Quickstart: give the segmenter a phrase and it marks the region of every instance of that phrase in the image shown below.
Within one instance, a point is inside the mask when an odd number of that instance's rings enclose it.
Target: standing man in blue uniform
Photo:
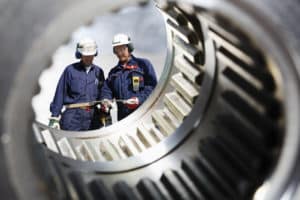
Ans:
[[[113,68],[111,70],[102,88],[101,97],[103,101],[102,108],[108,112],[110,106],[113,99],[117,99],[118,115],[118,120],[121,120],[127,116],[139,107],[147,98],[151,93],[155,87],[157,83],[157,79],[156,74],[152,65],[148,59],[138,58],[132,55],[134,49],[130,37],[124,34],[117,34],[114,38],[112,43],[113,49],[114,54],[118,57],[119,61],[117,65]]]
[[[100,99],[101,88],[104,81],[104,74],[101,68],[93,64],[93,58],[98,55],[97,45],[95,41],[86,37],[78,43],[76,49],[76,58],[81,61],[67,66],[60,78],[59,82],[57,86],[54,98],[50,106],[50,110],[52,114],[50,118],[49,125],[51,127],[65,130],[76,131],[81,131],[101,128],[100,119],[100,111],[94,106],[80,106],[80,103],[96,101]],[[67,109],[61,114],[63,106]]]

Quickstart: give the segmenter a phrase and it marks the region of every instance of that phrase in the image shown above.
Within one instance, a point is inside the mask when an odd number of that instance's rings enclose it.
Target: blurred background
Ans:
[[[135,56],[149,59],[152,63],[156,71],[158,79],[162,73],[167,50],[167,45],[165,29],[165,25],[161,14],[155,6],[153,1],[142,7],[138,6],[130,7],[125,8],[115,13],[112,13],[98,17],[89,25],[80,27],[70,36],[70,40],[65,44],[62,45],[54,54],[52,58],[51,64],[48,69],[44,70],[39,79],[40,91],[32,100],[32,104],[37,121],[47,125],[51,114],[49,108],[55,92],[58,81],[66,66],[77,61],[75,58],[75,52],[76,44],[81,38],[88,37],[95,39],[98,45],[98,56],[95,58],[94,63],[103,69],[106,77],[111,68],[115,66],[118,61],[117,57],[113,54],[111,43],[113,36],[118,33],[124,33],[129,35],[133,42],[135,49],[133,53]],[[117,122],[116,111],[116,107],[115,105],[111,111],[113,123]]]

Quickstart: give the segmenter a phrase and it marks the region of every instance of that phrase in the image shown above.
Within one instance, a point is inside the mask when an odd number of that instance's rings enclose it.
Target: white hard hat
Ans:
[[[95,41],[93,39],[89,38],[85,38],[81,40],[80,41],[77,45],[77,51],[83,56],[90,56],[94,55],[94,57],[97,53],[97,45]]]
[[[115,35],[113,39],[112,44],[113,47],[118,46],[131,44],[131,40],[129,36],[125,34],[122,33],[120,34]]]

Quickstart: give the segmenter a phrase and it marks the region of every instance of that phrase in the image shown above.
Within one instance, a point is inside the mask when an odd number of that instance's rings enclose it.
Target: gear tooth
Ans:
[[[77,187],[76,189],[77,183],[73,183],[74,180],[72,178],[65,169],[63,166],[62,168],[60,164],[57,160],[53,159],[51,160],[56,171],[56,174],[52,174],[52,176],[58,175],[56,176],[59,177],[61,184],[59,185],[63,191],[63,193],[64,195],[60,198],[60,196],[56,196],[57,199],[75,199],[79,199],[79,193],[77,193]],[[62,194],[57,194],[60,195]]]
[[[124,181],[120,181],[115,184],[114,183],[113,190],[115,193],[117,197],[117,199],[122,200],[138,200],[138,198],[136,194],[135,194],[133,189],[125,182]]]
[[[216,188],[218,188],[223,191],[226,195],[223,196],[230,196],[232,200],[233,199],[239,199],[239,195],[237,192],[236,188],[225,179],[224,178],[221,173],[222,173],[214,168],[205,157],[200,154],[197,156],[196,156],[194,161],[199,170],[203,169],[204,168],[206,169],[205,172],[209,178],[211,178],[214,183]]]
[[[197,198],[190,189],[186,183],[182,178],[177,171],[171,170],[166,170],[163,174],[160,180],[173,198],[174,199],[197,199]]]
[[[257,156],[241,142],[239,141],[234,137],[228,134],[224,134],[226,133],[224,131],[223,133],[218,135],[218,141],[220,144],[221,148],[226,149],[226,151],[230,152],[231,155],[235,157],[235,161],[236,159],[240,164],[238,165],[244,165],[244,167],[243,167],[249,176],[252,176],[259,171],[261,164],[262,164],[261,160],[262,159]]]
[[[72,183],[77,194],[79,198],[79,199],[86,200],[92,200],[93,198],[85,182],[84,182],[82,174],[78,172],[73,171],[68,174],[68,177]]]
[[[244,61],[239,58],[224,47],[221,47],[219,50],[220,54],[224,55],[225,56],[240,67],[242,69],[246,71],[251,75],[256,78],[263,83],[264,87],[265,88],[270,91],[271,91],[275,90],[275,83],[273,77],[269,74],[264,65],[257,65],[260,67],[255,67],[251,66]]]
[[[48,158],[44,159],[43,157],[42,163],[41,161],[42,166],[40,166],[44,173],[47,181],[49,185],[49,187],[53,190],[56,195],[57,199],[67,199],[68,197],[68,190],[66,182],[66,180],[63,175],[62,169],[59,165],[54,159]],[[47,152],[47,148],[43,146],[42,145],[39,152],[42,154],[46,153]],[[45,155],[41,155],[39,156],[43,156]]]
[[[242,176],[234,164],[228,160],[226,156],[225,156],[215,147],[214,142],[214,138],[205,138],[207,139],[201,141],[199,146],[200,152],[219,173],[220,171],[220,175],[225,179],[238,190],[240,194],[244,191],[239,191],[239,186],[244,184],[246,188],[248,188],[249,182],[246,178]]]
[[[137,188],[140,193],[142,196],[144,200],[164,200],[166,199],[161,192],[155,182],[154,182],[148,178],[143,178],[145,179],[140,180],[138,184],[137,183]]]
[[[208,177],[204,169],[199,169],[191,158],[188,158],[182,161],[182,168],[191,180],[200,191],[200,187],[201,188],[202,195],[206,197],[202,199],[213,199],[211,200],[220,199],[227,199],[225,194],[224,194],[216,187],[214,182]]]
[[[92,194],[95,200],[97,199],[106,200],[115,200],[115,198],[108,189],[104,183],[101,179],[96,179],[89,183],[89,187]]]
[[[265,135],[266,133],[266,137],[270,138],[274,134],[278,133],[278,128],[269,118],[264,115],[263,115],[258,112],[247,103],[244,99],[234,92],[232,91],[225,91],[222,95],[223,99],[231,106],[235,109],[244,117],[254,126],[261,130]]]
[[[240,153],[236,152],[241,150],[237,149],[231,149],[233,148],[225,145],[224,142],[220,137],[216,137],[214,140],[214,149],[215,147],[222,156],[223,156],[232,163],[232,166],[237,170],[238,170],[241,175],[247,177],[248,179],[252,179],[254,174],[250,167],[246,163],[239,159],[238,154]]]
[[[225,132],[226,133],[240,141],[243,145],[249,149],[255,154],[261,158],[266,158],[268,153],[267,150],[267,146],[264,144],[267,142],[266,139],[262,133],[256,129],[251,128],[250,126],[246,124],[236,116],[232,114],[225,114],[227,115],[222,115],[218,117],[218,122],[222,127]]]

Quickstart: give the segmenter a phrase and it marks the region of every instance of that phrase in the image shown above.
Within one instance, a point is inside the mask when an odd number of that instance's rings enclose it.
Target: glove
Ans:
[[[58,117],[50,117],[49,120],[49,125],[48,126],[52,128],[60,130],[60,123],[59,125],[60,118]]]
[[[102,108],[100,108],[102,112],[107,113],[109,113],[111,108],[112,108],[112,101],[107,99],[103,99],[105,100],[102,100],[101,107]]]
[[[132,109],[136,109],[139,105],[139,99],[137,97],[133,97],[129,99],[124,102],[124,104],[128,107],[126,108]]]

